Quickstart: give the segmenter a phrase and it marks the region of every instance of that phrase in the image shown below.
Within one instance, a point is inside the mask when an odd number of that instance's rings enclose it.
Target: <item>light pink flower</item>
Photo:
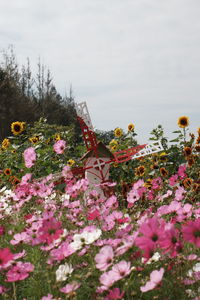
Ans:
[[[60,154],[64,153],[66,146],[66,142],[63,140],[58,140],[54,145],[53,147],[54,151],[58,154]]]
[[[153,270],[155,271],[151,272],[150,277],[150,281],[149,281],[144,285],[146,286],[141,286],[140,289],[142,292],[146,292],[155,288],[161,281],[163,277],[164,272],[164,268],[159,269],[161,270]]]
[[[34,165],[36,160],[36,156],[35,149],[32,147],[30,147],[26,149],[23,154],[25,162],[25,166],[28,168],[30,168]]]
[[[53,300],[53,295],[51,294],[46,295],[48,296],[44,296],[40,299],[43,300]]]
[[[103,246],[105,247],[101,248],[100,252],[95,256],[95,260],[97,264],[96,263],[96,267],[102,271],[105,271],[112,263],[114,255],[113,248],[110,246]]]
[[[101,275],[99,279],[105,290],[112,286],[114,283],[115,282],[119,280],[120,278],[118,273],[113,271],[114,270],[109,270],[111,271],[106,272]]]
[[[60,287],[60,291],[66,294],[68,294],[74,291],[80,287],[80,284],[79,283],[74,281],[74,282],[71,283],[66,285],[65,287],[61,288]]]
[[[10,244],[15,245],[16,245],[23,242],[27,240],[27,233],[23,232],[21,233],[15,234],[14,237],[10,242]]]
[[[109,294],[105,297],[107,298],[104,298],[104,300],[115,299],[122,299],[124,295],[125,292],[124,291],[121,293],[120,294],[120,290],[119,288],[115,288],[111,290],[110,290]]]
[[[127,261],[123,260],[113,266],[112,269],[112,271],[116,273],[119,279],[120,279],[130,274],[131,270],[131,263],[129,262],[125,262]]]

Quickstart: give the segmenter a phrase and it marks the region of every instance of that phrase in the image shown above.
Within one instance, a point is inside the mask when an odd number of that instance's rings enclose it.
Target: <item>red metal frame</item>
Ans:
[[[125,162],[131,160],[133,155],[134,155],[141,150],[147,145],[145,144],[141,145],[113,153],[114,157],[114,158],[102,163],[102,161],[100,166],[98,163],[90,166],[72,168],[72,171],[74,175],[80,174],[84,176],[84,172],[89,169],[95,168],[99,170],[102,182],[104,182],[107,174],[105,176],[103,173],[103,169],[106,164],[114,163],[120,163]],[[84,121],[81,117],[77,116],[83,135],[83,137],[87,150],[88,151],[93,150],[96,158],[98,161],[100,158],[97,149],[98,145],[97,144],[97,140],[96,135],[94,131],[90,130]]]

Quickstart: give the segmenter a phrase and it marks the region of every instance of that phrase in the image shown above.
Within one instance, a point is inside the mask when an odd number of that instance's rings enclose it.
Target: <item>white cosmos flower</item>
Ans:
[[[67,278],[73,271],[74,270],[71,264],[65,263],[67,264],[61,265],[60,265],[58,269],[56,271],[56,281],[65,281]]]
[[[92,243],[98,239],[101,236],[102,232],[100,229],[96,229],[91,232],[85,231],[84,231],[80,234],[75,234],[73,238],[73,242],[69,244],[74,250],[78,250],[82,248],[85,244],[87,245]]]

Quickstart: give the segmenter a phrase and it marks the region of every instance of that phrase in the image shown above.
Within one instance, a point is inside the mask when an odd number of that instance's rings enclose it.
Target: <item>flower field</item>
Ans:
[[[179,118],[174,140],[170,142],[164,136],[162,125],[151,132],[151,140],[162,142],[165,151],[111,166],[109,182],[99,184],[105,195],[99,195],[95,186],[91,187],[87,179],[73,175],[73,167],[80,164],[78,159],[84,154],[84,146],[73,139],[74,129],[47,125],[43,119],[31,126],[21,122],[15,122],[11,124],[12,136],[2,140],[0,158],[0,299],[26,300],[91,299],[131,299],[160,299],[164,300],[183,299],[200,300],[200,128],[194,133],[189,133],[189,119],[184,116]],[[126,134],[119,127],[114,132],[115,138],[110,140],[109,147],[111,151],[122,150],[133,144],[136,134],[134,125],[130,123]]]

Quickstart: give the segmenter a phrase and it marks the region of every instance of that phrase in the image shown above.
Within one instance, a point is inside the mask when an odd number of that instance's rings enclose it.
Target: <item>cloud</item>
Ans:
[[[160,122],[166,126],[168,132],[175,129],[177,119],[180,115],[189,114],[194,127],[199,125],[198,113],[200,109],[199,104],[200,92],[199,88],[200,70],[200,25],[199,12],[200,4],[199,0],[123,0],[61,0],[57,1],[37,0],[30,0],[6,1],[0,0],[0,29],[1,45],[5,48],[10,44],[14,44],[19,62],[25,62],[26,56],[30,57],[33,67],[37,64],[38,57],[41,56],[42,61],[50,67],[57,87],[63,94],[71,82],[78,101],[87,101],[96,127],[104,130],[119,126],[125,128],[128,122],[134,122],[142,139],[147,139],[149,131]]]

